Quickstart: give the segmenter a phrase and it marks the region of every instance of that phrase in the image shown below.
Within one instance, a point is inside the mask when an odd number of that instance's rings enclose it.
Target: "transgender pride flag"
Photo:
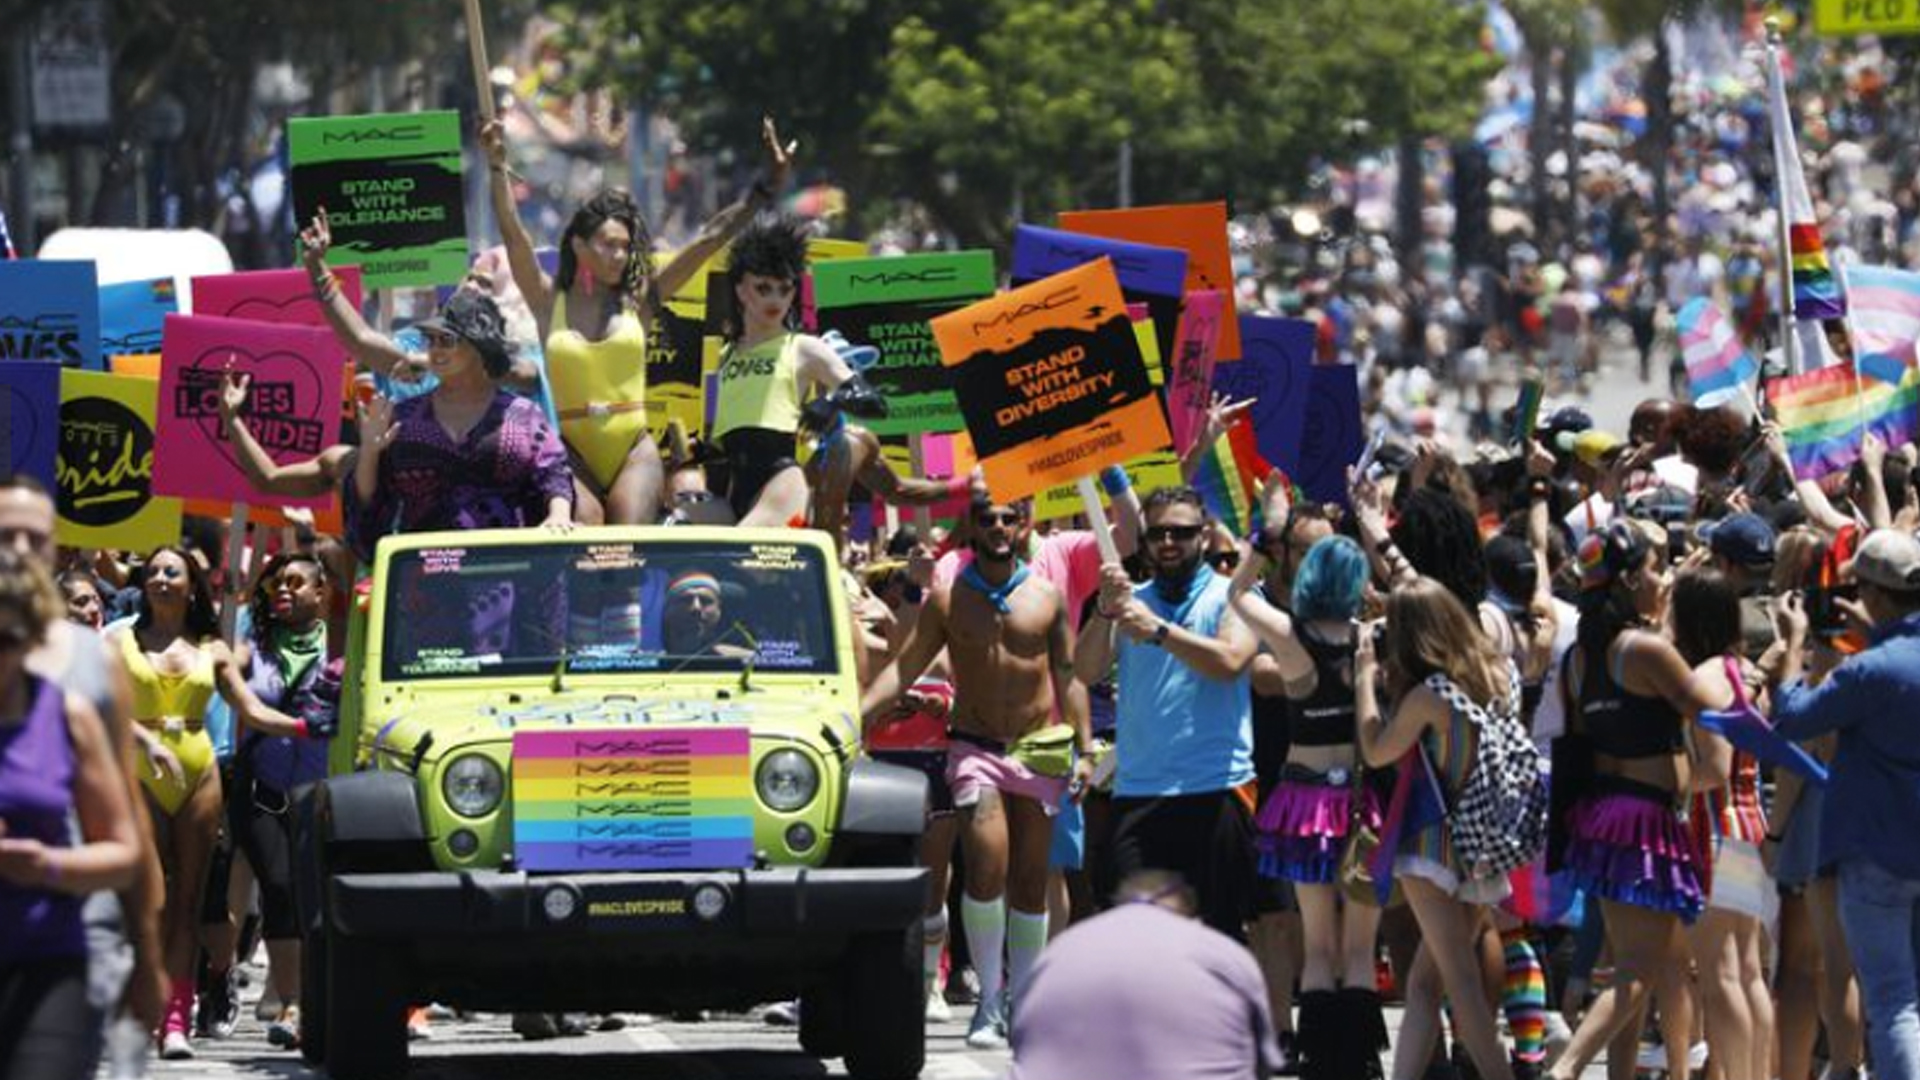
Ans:
[[[1757,364],[1741,345],[1731,323],[1707,297],[1699,297],[1687,303],[1677,315],[1678,336],[1688,375],[1690,396],[1698,404],[1710,394],[1740,388],[1758,372]]]
[[[1898,385],[1916,365],[1916,339],[1920,339],[1920,273],[1877,267],[1847,265],[1845,269],[1845,282],[1858,375],[1862,378]]]

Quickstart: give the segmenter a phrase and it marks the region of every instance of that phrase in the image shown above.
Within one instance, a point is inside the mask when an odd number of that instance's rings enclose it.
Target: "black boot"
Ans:
[[[1342,1030],[1339,998],[1335,990],[1316,990],[1299,993],[1295,1048],[1299,1056],[1299,1080],[1349,1080],[1338,1072],[1337,1060],[1345,1034]]]
[[[1351,1057],[1358,1065],[1358,1080],[1381,1080],[1384,1076],[1380,1055],[1390,1046],[1384,1016],[1382,1000],[1377,990],[1372,988],[1347,987],[1339,991],[1342,1013],[1342,1030],[1352,1047]]]

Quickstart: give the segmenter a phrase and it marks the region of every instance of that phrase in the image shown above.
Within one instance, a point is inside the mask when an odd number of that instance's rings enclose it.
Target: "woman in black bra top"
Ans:
[[[1277,664],[1289,702],[1290,748],[1279,780],[1256,820],[1261,873],[1293,881],[1302,917],[1305,948],[1297,1042],[1303,1077],[1342,1077],[1376,1073],[1386,1034],[1374,977],[1374,945],[1381,912],[1377,907],[1344,903],[1335,879],[1355,812],[1377,829],[1382,807],[1369,789],[1359,784],[1359,761],[1355,746],[1354,628],[1369,570],[1365,552],[1350,538],[1332,535],[1315,543],[1300,563],[1293,581],[1290,614],[1277,608],[1253,587],[1268,563],[1264,552],[1245,546],[1228,594],[1235,611],[1256,633]],[[1355,1030],[1367,1031],[1373,1038],[1353,1038]]]
[[[1589,536],[1580,549],[1582,588],[1579,639],[1566,660],[1571,734],[1585,737],[1593,751],[1593,782],[1566,815],[1567,842],[1564,867],[1577,885],[1599,901],[1617,971],[1612,986],[1600,995],[1548,1075],[1551,1080],[1572,1080],[1615,1035],[1640,1014],[1648,990],[1658,998],[1661,1026],[1673,1075],[1684,1075],[1693,1032],[1689,966],[1680,924],[1693,922],[1705,904],[1691,837],[1677,813],[1690,782],[1686,722],[1714,705],[1677,649],[1659,630],[1671,581],[1646,535],[1630,523],[1618,522]]]

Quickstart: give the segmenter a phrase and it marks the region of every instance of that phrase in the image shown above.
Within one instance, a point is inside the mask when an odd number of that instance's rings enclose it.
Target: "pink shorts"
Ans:
[[[1056,815],[1067,790],[1067,779],[1042,776],[1011,757],[974,741],[974,737],[953,733],[948,750],[947,776],[955,807],[965,809],[978,804],[982,789],[992,788],[1005,796],[1020,796],[1036,801],[1049,816]]]

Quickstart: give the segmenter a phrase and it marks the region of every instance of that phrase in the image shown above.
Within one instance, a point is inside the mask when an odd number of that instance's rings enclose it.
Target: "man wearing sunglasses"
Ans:
[[[1204,922],[1237,939],[1242,939],[1254,882],[1249,788],[1254,777],[1248,669],[1258,646],[1255,637],[1227,606],[1228,580],[1203,562],[1207,522],[1202,497],[1191,487],[1159,488],[1145,499],[1145,555],[1152,579],[1136,587],[1119,564],[1107,564],[1094,617],[1081,629],[1074,669],[1082,682],[1095,681],[1118,656],[1114,870],[1121,878],[1146,870],[1174,870],[1196,888]]]
[[[877,675],[862,701],[868,725],[898,712],[903,688],[911,687],[942,649],[947,650],[954,686],[947,779],[963,822],[967,877],[962,916],[981,986],[980,1003],[969,1029],[968,1046],[978,1049],[1005,1049],[1009,1020],[1001,992],[1003,945],[1010,963],[1008,983],[1015,1005],[1047,936],[1047,882],[1053,817],[1070,797],[1077,801],[1092,771],[1086,688],[1074,680],[1068,609],[1061,592],[1021,559],[1029,515],[1026,504],[991,504],[981,497],[970,510],[973,560],[952,579],[937,582],[899,658]]]

